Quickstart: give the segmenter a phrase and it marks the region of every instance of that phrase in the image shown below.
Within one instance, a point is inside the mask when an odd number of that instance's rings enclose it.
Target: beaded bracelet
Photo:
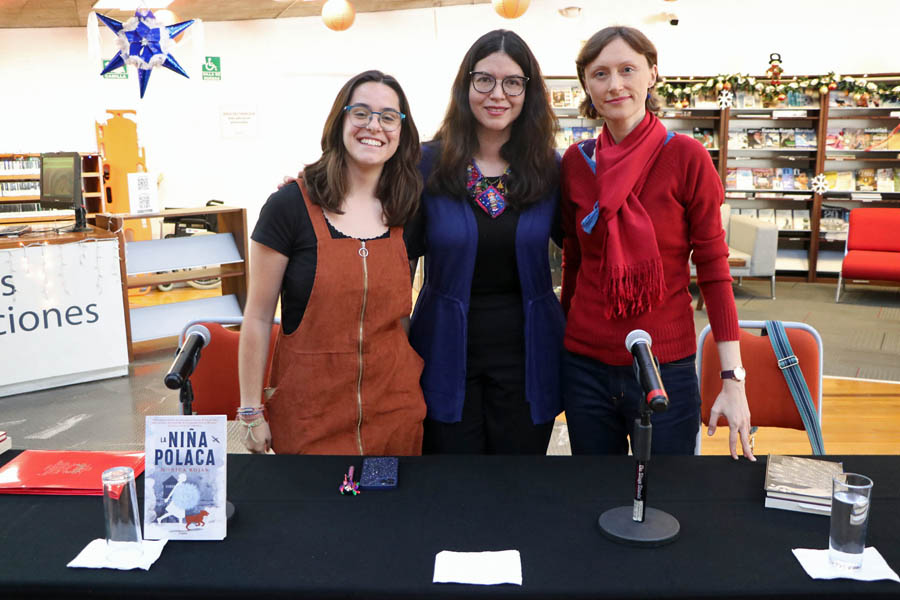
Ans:
[[[238,408],[236,412],[238,416],[243,417],[250,417],[260,415],[264,413],[264,408],[261,404],[260,406],[250,407],[246,407],[242,406]]]

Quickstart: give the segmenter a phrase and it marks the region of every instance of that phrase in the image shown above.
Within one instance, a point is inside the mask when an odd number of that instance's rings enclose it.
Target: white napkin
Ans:
[[[867,547],[864,549],[862,566],[857,569],[848,569],[835,566],[830,563],[828,556],[829,550],[805,549],[792,549],[793,553],[804,569],[812,578],[821,579],[827,579],[844,578],[865,581],[873,581],[887,579],[900,583],[900,577],[890,567],[875,547]]]
[[[508,550],[504,551],[464,552],[442,551],[436,554],[433,581],[435,583],[466,583],[488,585],[509,583],[518,585],[522,585],[522,575],[520,554],[518,550]]]
[[[128,570],[138,568],[149,571],[150,566],[158,559],[167,540],[141,540],[142,554],[131,559],[110,559],[107,555],[106,539],[95,539],[86,546],[67,566],[73,568],[107,568],[123,570]]]

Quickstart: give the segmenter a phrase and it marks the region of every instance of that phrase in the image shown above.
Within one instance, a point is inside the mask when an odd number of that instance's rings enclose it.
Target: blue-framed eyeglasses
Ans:
[[[355,126],[360,128],[367,127],[371,121],[374,115],[378,115],[378,119],[381,127],[384,131],[389,132],[393,131],[399,128],[406,115],[398,111],[391,109],[385,109],[381,111],[372,111],[368,106],[360,104],[349,105],[344,107],[344,111],[348,112],[351,123]]]

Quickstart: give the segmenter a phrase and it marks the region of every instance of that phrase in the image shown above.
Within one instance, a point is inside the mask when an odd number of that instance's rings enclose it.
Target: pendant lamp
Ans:
[[[342,31],[347,29],[353,24],[355,17],[355,10],[352,4],[347,0],[328,0],[322,7],[321,15],[324,23],[327,27],[335,31]]]
[[[517,18],[525,13],[529,6],[530,0],[492,0],[494,10],[502,17],[509,19]]]

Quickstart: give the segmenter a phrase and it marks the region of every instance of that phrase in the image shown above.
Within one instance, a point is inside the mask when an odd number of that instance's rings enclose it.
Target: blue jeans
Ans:
[[[562,375],[563,401],[573,456],[579,454],[628,454],[628,442],[644,396],[632,366],[612,366],[585,356],[566,351],[563,356]],[[694,355],[660,365],[660,373],[670,401],[668,410],[652,414],[652,454],[693,454],[699,425],[701,403]]]

